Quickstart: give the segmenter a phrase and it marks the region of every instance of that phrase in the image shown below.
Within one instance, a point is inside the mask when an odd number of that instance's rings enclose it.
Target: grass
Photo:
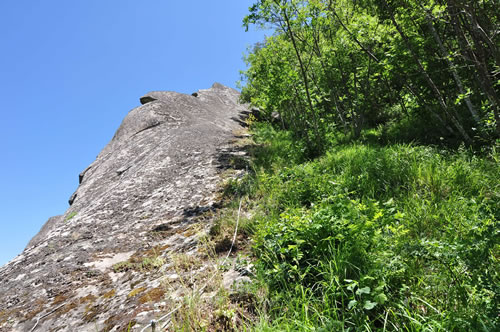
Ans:
[[[252,216],[248,229],[252,232],[253,252],[256,257],[256,286],[266,296],[261,296],[259,319],[248,329],[259,331],[492,331],[500,328],[500,229],[498,225],[500,198],[500,156],[493,147],[488,153],[476,154],[463,148],[451,151],[433,147],[408,144],[340,143],[333,138],[326,154],[314,160],[306,160],[303,145],[294,141],[290,133],[275,130],[267,124],[253,124],[255,146],[251,149],[253,174],[248,180],[230,184],[226,191],[237,195],[246,194],[252,202]]]
[[[69,221],[70,220],[77,215],[77,212],[75,211],[71,212],[65,219],[65,221]]]
[[[246,257],[248,253],[246,244],[250,226],[247,218],[241,217],[235,243],[230,255],[226,258],[231,246],[237,220],[239,203],[228,199],[228,192],[221,194],[221,208],[215,211],[208,212],[206,217],[212,219],[212,226],[209,231],[198,238],[198,247],[196,253],[177,253],[169,256],[171,267],[175,272],[176,278],[167,278],[163,280],[164,300],[175,304],[176,309],[170,317],[169,329],[176,331],[236,331],[245,330],[246,324],[254,318],[254,305],[255,301],[252,293],[245,289],[248,284],[242,283],[227,289],[224,285],[224,273],[232,269],[238,269],[246,268],[248,264]],[[226,179],[226,185],[220,191],[230,191],[242,185],[240,180]]]

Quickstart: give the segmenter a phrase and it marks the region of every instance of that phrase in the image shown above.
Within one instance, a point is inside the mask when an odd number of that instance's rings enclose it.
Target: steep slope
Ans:
[[[30,242],[22,254],[0,269],[0,331],[30,331],[34,326],[36,331],[112,331],[125,330],[136,322],[143,323],[171,309],[161,280],[174,280],[178,277],[171,261],[171,253],[196,253],[197,237],[193,225],[196,215],[211,208],[215,201],[215,193],[219,181],[220,163],[230,146],[234,131],[241,128],[240,118],[246,109],[238,103],[239,92],[216,83],[211,88],[189,95],[172,92],[152,92],[141,98],[143,105],[132,110],[125,118],[111,141],[92,164],[79,175],[80,185],[70,199],[70,207],[63,216],[52,217]],[[202,230],[207,225],[194,225]]]

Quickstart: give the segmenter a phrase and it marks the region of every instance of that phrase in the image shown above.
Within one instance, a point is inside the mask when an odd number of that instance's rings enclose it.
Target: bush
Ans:
[[[254,169],[256,169],[253,193],[259,207],[254,245],[260,279],[270,290],[271,308],[269,312],[272,321],[258,326],[285,330],[342,329],[371,329],[384,328],[392,330],[493,330],[499,326],[500,286],[500,232],[498,225],[500,194],[498,180],[500,169],[496,154],[478,156],[466,151],[441,151],[436,148],[397,144],[386,146],[352,144],[332,146],[323,157],[310,161],[291,159],[285,164],[286,152],[280,149],[271,155],[262,156],[263,150],[255,150]],[[289,135],[261,129],[256,133],[258,142],[266,147],[292,146]]]

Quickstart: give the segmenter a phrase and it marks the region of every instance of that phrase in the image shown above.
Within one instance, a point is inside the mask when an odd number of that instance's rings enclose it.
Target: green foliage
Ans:
[[[271,123],[273,112],[280,112],[280,131],[268,124],[252,122],[257,146],[253,148],[253,178],[245,184],[233,183],[230,191],[251,195],[259,211],[254,218],[254,252],[258,258],[257,273],[268,292],[268,301],[255,328],[262,331],[424,330],[455,331],[491,331],[500,329],[500,232],[498,226],[500,200],[498,140],[500,136],[499,98],[500,36],[497,32],[500,21],[497,1],[417,0],[256,0],[243,22],[247,29],[250,25],[273,29],[274,34],[249,51],[246,60],[248,67],[243,73],[242,100],[260,108],[264,119]]]
[[[77,215],[77,212],[75,211],[71,212],[65,219],[65,221],[69,221],[70,220]]]
[[[310,158],[325,152],[328,133],[341,131],[358,139],[363,129],[383,127],[391,140],[414,141],[425,143],[483,145],[491,144],[500,134],[498,79],[500,64],[500,34],[496,33],[499,24],[498,7],[494,0],[475,2],[465,1],[365,0],[361,1],[333,0],[260,0],[255,2],[243,23],[247,28],[251,25],[274,29],[274,34],[250,50],[246,58],[248,69],[242,73],[243,85],[242,99],[263,109],[269,120],[273,111],[279,112],[295,139],[303,141],[306,154]]]
[[[344,144],[331,147],[324,156],[313,161],[304,161],[297,152],[293,138],[290,134],[261,125],[255,129],[255,138],[261,148],[253,151],[255,176],[250,193],[256,199],[259,210],[255,217],[254,252],[258,258],[257,273],[269,290],[269,308],[255,330],[322,331],[345,330],[436,330],[449,331],[494,330],[500,327],[498,312],[500,304],[500,232],[498,228],[500,196],[498,155],[494,148],[489,155],[480,157],[464,149],[454,153],[436,148],[404,144],[384,146],[356,144]]]

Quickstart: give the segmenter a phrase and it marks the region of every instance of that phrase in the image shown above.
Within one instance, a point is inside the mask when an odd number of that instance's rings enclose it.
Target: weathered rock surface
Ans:
[[[172,282],[179,278],[179,271],[172,260],[172,253],[196,253],[197,233],[208,227],[194,218],[201,212],[211,209],[214,203],[222,159],[231,148],[230,143],[236,131],[242,128],[240,118],[247,109],[238,103],[239,92],[216,83],[210,89],[198,91],[195,96],[169,92],[152,92],[141,98],[142,106],[134,109],[127,115],[111,141],[88,168],[79,175],[80,186],[70,199],[70,207],[64,215],[49,219],[20,255],[0,269],[0,331],[49,331],[125,331],[136,323],[132,330],[142,328],[151,319],[171,310],[169,299],[183,294],[165,294],[165,280]],[[206,266],[193,265],[192,269],[207,270]]]

